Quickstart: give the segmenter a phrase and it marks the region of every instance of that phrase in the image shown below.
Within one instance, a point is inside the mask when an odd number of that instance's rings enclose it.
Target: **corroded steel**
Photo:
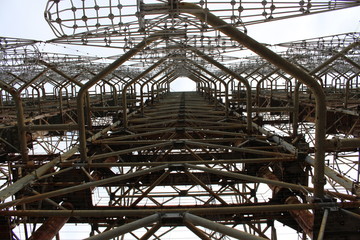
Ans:
[[[44,42],[22,38],[0,37],[0,209],[1,237],[11,239],[31,239],[53,224],[51,235],[65,240],[74,223],[87,227],[85,235],[74,238],[105,239],[116,237],[127,239],[163,239],[173,233],[186,239],[224,239],[229,238],[260,239],[280,239],[282,234],[279,223],[291,229],[306,239],[358,239],[359,220],[360,172],[359,162],[360,136],[359,93],[360,53],[359,33],[351,32],[274,44],[260,43],[246,33],[248,26],[283,19],[348,8],[359,8],[359,1],[322,1],[255,2],[206,0],[197,2],[172,0],[136,1],[68,1],[48,0],[44,17],[56,35],[55,39]],[[94,54],[45,52],[42,47],[61,43],[65,50],[80,44],[89,51],[97,51],[92,47],[113,51],[106,57],[99,57]],[[172,92],[174,84],[185,79],[195,82],[192,92]],[[72,211],[60,206],[65,202],[72,203]],[[248,55],[248,50],[254,51],[255,55]]]

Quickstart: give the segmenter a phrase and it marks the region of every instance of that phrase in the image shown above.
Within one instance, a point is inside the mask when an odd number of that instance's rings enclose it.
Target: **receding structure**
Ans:
[[[360,36],[358,32],[342,33],[270,45],[256,41],[247,30],[250,25],[259,24],[348,8],[360,8],[359,0],[254,1],[108,0],[48,0],[44,5],[44,18],[56,37],[45,41],[0,36],[0,239],[26,239],[37,240],[66,239],[218,239],[272,239],[289,239],[283,232],[283,226],[292,230],[298,239],[357,240],[360,234],[360,184]],[[172,84],[186,80],[194,82],[194,91],[181,92],[171,91]],[[43,47],[53,45],[81,49],[78,54],[46,51]],[[90,54],[105,50],[113,53],[105,58]]]

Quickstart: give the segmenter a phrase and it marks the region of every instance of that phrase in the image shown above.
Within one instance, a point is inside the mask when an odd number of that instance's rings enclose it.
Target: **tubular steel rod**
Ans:
[[[80,149],[79,147],[80,155],[82,161],[87,161],[86,134],[84,110],[84,98],[87,90],[103,78],[105,77],[144,48],[151,43],[161,38],[162,37],[161,33],[156,33],[145,39],[112,63],[106,67],[99,73],[90,80],[80,88],[77,98],[77,110],[79,130],[79,143]]]
[[[310,203],[290,204],[260,205],[262,204],[251,206],[240,206],[234,207],[230,206],[210,207],[195,207],[173,208],[167,209],[163,207],[161,208],[153,208],[149,209],[143,208],[115,210],[117,209],[107,210],[98,209],[88,210],[11,210],[6,210],[0,211],[0,216],[18,216],[41,217],[51,217],[55,216],[62,217],[92,217],[96,218],[111,217],[134,216],[146,216],[156,213],[154,212],[163,213],[171,212],[174,213],[181,213],[186,212],[198,215],[204,215],[235,214],[257,213],[270,212],[277,212],[295,210],[322,209],[326,207],[356,208],[360,207],[360,201],[353,201],[355,202]]]
[[[29,131],[67,131],[73,131],[78,129],[78,125],[72,124],[46,124],[42,125],[28,125],[24,126],[24,130]]]
[[[208,167],[203,167],[191,164],[184,164],[186,168],[187,167],[198,170],[202,170],[202,171],[211,173],[225,176],[233,178],[245,180],[251,182],[265,183],[268,184],[276,186],[280,186],[286,188],[302,191],[305,190],[309,192],[314,192],[314,188],[309,187],[285,182],[272,180],[259,177],[252,176],[244,174],[228,172],[215,169],[207,168]],[[331,194],[338,197],[351,200],[355,200],[358,198],[355,196],[353,196],[336,192],[330,192],[328,191],[327,193]]]
[[[227,164],[236,163],[259,163],[280,162],[284,162],[295,161],[298,159],[295,157],[275,157],[271,158],[258,158],[238,159],[234,159],[212,160],[203,160],[200,162],[194,162],[193,160],[185,161],[176,161],[177,164],[184,164],[188,163],[196,165],[215,164],[222,164],[229,163]],[[93,163],[89,164],[83,163],[66,163],[59,165],[66,167],[70,165],[75,167],[79,167],[104,168],[126,166],[157,166],[165,164],[170,164],[175,163],[170,161],[162,161],[160,162],[127,162],[105,163]]]
[[[169,165],[163,165],[161,166],[157,166],[155,167],[137,171],[133,173],[130,173],[123,175],[116,176],[96,181],[84,183],[79,185],[52,191],[32,196],[26,197],[12,201],[0,204],[0,209],[15,205],[23,204],[41,200],[48,198],[65,194],[73,192],[79,191],[93,187],[96,187],[108,184],[113,182],[125,180],[131,178],[141,176],[150,173],[162,170]]]
[[[192,61],[191,61],[193,65],[194,65],[202,71],[206,73],[215,79],[223,84],[225,88],[225,117],[228,118],[229,116],[229,104],[228,89],[228,85],[220,78],[214,74],[198,64],[196,62]],[[202,55],[204,54],[202,53],[201,53]],[[201,72],[198,73],[201,74]]]
[[[188,221],[184,220],[184,222],[185,226],[189,229],[201,239],[204,240],[211,240],[211,238],[210,238],[206,235],[204,235],[206,234],[195,226],[195,225]]]
[[[308,191],[313,192],[313,188],[308,187],[290,183],[279,181],[269,179],[243,174],[224,171],[213,169],[207,167],[203,167],[191,164],[185,164],[185,168],[186,167],[210,173],[216,174],[233,178],[245,180],[250,182],[254,182],[270,184],[270,185],[279,186],[296,190],[304,190],[304,189]]]
[[[34,180],[38,178],[46,173],[52,168],[57,165],[60,161],[65,161],[79,151],[79,146],[77,145],[71,149],[60,156],[55,158],[49,162],[43,165],[27,175],[18,180],[17,181],[1,191],[0,192],[0,201],[3,201],[8,197],[16,193],[29,184]],[[110,126],[105,128],[89,138],[90,141],[95,140],[101,136],[114,128],[120,124],[119,120],[118,122],[116,122]]]
[[[67,159],[77,152],[79,148],[75,147],[58,157],[55,158],[47,164],[43,165],[34,171],[18,180],[14,183],[0,192],[0,201],[3,201],[8,197],[14,194],[26,186],[31,182],[44,174],[48,172],[48,170],[55,166],[58,163]]]
[[[138,240],[146,240],[150,238],[157,230],[161,228],[161,223],[157,222],[159,223],[157,223],[149,230]]]
[[[345,209],[341,208],[340,209],[341,211],[349,215],[350,216],[354,217],[355,218],[360,221],[360,215]]]
[[[141,99],[140,104],[140,108],[141,116],[145,115],[144,114],[144,95],[143,90],[144,86],[152,81],[166,70],[166,68],[164,68],[158,72],[153,76],[151,77],[143,83],[141,84],[140,91],[140,95]]]
[[[324,212],[320,228],[318,235],[318,236],[317,240],[323,240],[326,226],[328,216],[329,212],[329,209],[326,208],[324,211]]]
[[[128,126],[127,105],[127,95],[126,93],[128,88],[135,83],[148,74],[153,70],[159,66],[163,63],[164,63],[168,56],[164,57],[148,68],[129,82],[125,84],[122,90],[122,99],[123,117],[123,125],[126,129]]]
[[[53,65],[48,63],[43,60],[38,60],[39,63],[47,67],[64,78],[78,86],[83,86],[83,84],[82,83],[75,80],[75,78],[73,78],[67,75],[63,72],[58,69]]]
[[[360,45],[360,42],[354,42],[336,54],[331,57],[327,60],[309,72],[310,75],[313,75],[319,71],[323,68],[330,65],[333,62],[344,55],[345,54],[352,49]],[[294,93],[294,103],[293,122],[293,132],[294,136],[296,135],[298,130],[299,102],[299,89],[301,85],[302,82],[298,82],[295,86]]]
[[[314,176],[313,180],[314,188],[314,196],[318,198],[324,198],[324,190],[325,180],[324,176],[325,156],[325,150],[324,145],[326,126],[326,105],[324,92],[320,84],[306,72],[300,68],[283,58],[279,55],[272,51],[262,44],[258,42],[236,28],[228,24],[216,16],[205,10],[195,4],[181,2],[183,3],[179,3],[179,11],[183,13],[187,13],[195,16],[199,19],[207,23],[233,39],[281,69],[308,86],[314,94],[316,103],[316,121],[315,140],[316,138],[315,146],[316,150],[315,157],[316,160],[314,168]]]
[[[326,165],[324,170],[326,176],[332,179],[339,184],[349,191],[353,192],[358,196],[360,196],[360,192],[356,184],[352,183],[354,182],[342,175],[340,175],[332,169],[327,166]],[[267,136],[271,136],[271,139],[275,142],[281,145],[288,151],[295,154],[296,152],[296,148],[292,145],[281,138],[275,135],[273,135],[266,130],[257,125],[257,124],[253,123],[254,127],[260,131],[262,133]],[[305,159],[306,162],[313,166],[314,166],[315,162],[315,161],[311,156],[307,156]],[[325,142],[325,146],[328,144],[326,140]],[[351,139],[350,142],[352,141]],[[356,141],[358,140],[353,140]]]
[[[247,129],[249,134],[253,133],[252,132],[252,104],[251,91],[251,87],[247,79],[244,78],[238,74],[237,74],[217,61],[211,57],[206,55],[200,51],[194,48],[191,48],[191,52],[192,51],[205,60],[217,67],[226,73],[240,82],[243,83],[246,89],[246,99],[247,107],[246,105],[247,111]],[[212,17],[216,18],[218,17],[214,16]]]
[[[127,233],[143,227],[145,227],[151,224],[160,220],[160,215],[158,214],[154,214],[143,218],[123,225],[119,227],[113,229],[88,238],[85,239],[87,240],[106,240],[114,238]]]
[[[189,221],[189,222],[194,224],[195,225],[199,225],[217,232],[219,232],[237,239],[248,240],[265,240],[265,238],[260,237],[244,232],[235,229],[206,219],[189,213],[184,213],[184,217],[185,221]]]
[[[94,155],[94,156],[89,158],[90,161],[98,159],[106,158],[108,157],[115,156],[123,154],[132,153],[130,152],[145,150],[153,148],[158,148],[172,145],[172,142],[168,141],[169,142],[164,142],[156,144],[142,146],[140,147],[130,148],[123,150],[116,151],[102,154]]]
[[[16,112],[17,120],[18,135],[20,147],[20,152],[22,159],[22,160],[25,164],[28,160],[28,152],[27,143],[26,132],[24,128],[25,126],[24,107],[21,99],[20,92],[16,91],[16,89],[1,81],[0,82],[0,88],[7,92],[12,96],[15,103]],[[0,191],[0,195],[1,197],[1,193]]]

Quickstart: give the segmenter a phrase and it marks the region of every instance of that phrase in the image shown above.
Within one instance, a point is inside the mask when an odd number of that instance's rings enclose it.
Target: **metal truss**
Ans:
[[[272,46],[257,42],[245,33],[249,25],[359,6],[359,1],[261,1],[255,2],[233,1],[201,1],[195,2],[175,1],[69,1],[49,0],[44,17],[57,37],[45,42],[7,37],[0,37],[0,207],[0,239],[66,239],[67,231],[86,225],[84,238],[91,239],[281,239],[283,235],[279,223],[297,232],[301,239],[357,239],[360,225],[359,150],[360,146],[359,97],[360,51],[359,33],[346,33],[277,44],[275,53]],[[40,50],[59,45],[77,47],[115,49],[109,57]],[[196,84],[195,92],[170,92],[171,83],[186,77]],[[248,49],[257,55],[242,56]]]

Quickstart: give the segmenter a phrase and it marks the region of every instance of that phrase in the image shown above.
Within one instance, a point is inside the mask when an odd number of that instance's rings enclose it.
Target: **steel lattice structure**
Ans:
[[[360,226],[360,166],[360,117],[359,113],[360,33],[352,32],[276,44],[259,43],[247,34],[247,26],[360,6],[359,0],[327,1],[222,1],[204,0],[195,2],[175,0],[134,1],[112,0],[69,1],[49,0],[45,8],[45,19],[57,38],[44,41],[0,36],[0,239],[62,239],[66,232],[86,224],[86,239],[284,239],[278,222],[295,231],[301,239],[358,239]],[[55,45],[114,50],[114,54],[105,58],[96,56],[43,50],[45,45]],[[195,92],[171,92],[170,85],[180,78],[188,78],[196,84]],[[80,239],[75,233],[70,239]],[[248,50],[256,54],[247,55]]]

